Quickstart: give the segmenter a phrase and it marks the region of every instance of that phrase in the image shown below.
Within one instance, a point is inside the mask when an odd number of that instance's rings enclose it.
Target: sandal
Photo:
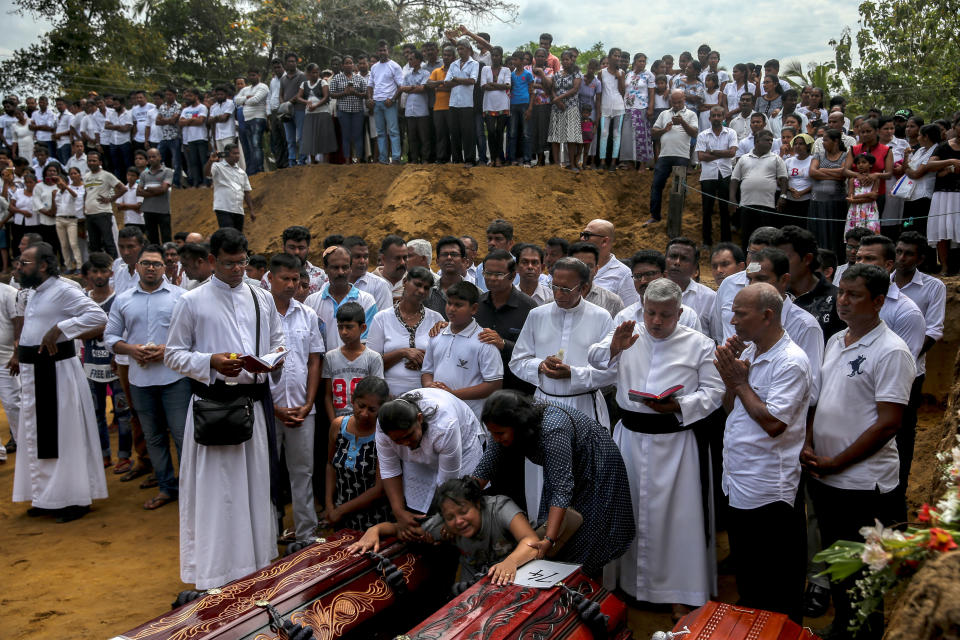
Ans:
[[[128,458],[119,458],[114,468],[113,473],[117,475],[121,475],[130,472],[132,467],[132,461]],[[105,465],[106,467],[106,460]]]
[[[158,486],[158,481],[155,475],[150,475],[147,479],[142,482],[139,486],[140,489],[146,489],[153,488]]]
[[[144,465],[139,465],[132,468],[124,475],[120,479],[121,482],[128,482],[151,472],[152,468]]]
[[[291,544],[296,541],[296,532],[290,529],[285,529],[281,535],[277,539],[277,543],[283,545]]]
[[[144,510],[154,510],[176,500],[172,497],[161,493],[148,500],[143,505]]]

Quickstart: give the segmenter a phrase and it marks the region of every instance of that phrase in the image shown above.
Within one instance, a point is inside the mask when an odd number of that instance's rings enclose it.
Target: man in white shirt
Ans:
[[[62,166],[66,162],[71,150],[70,144],[72,139],[71,130],[74,115],[68,108],[68,104],[65,98],[59,97],[55,99],[56,117],[56,122],[53,140],[56,148],[56,157]]]
[[[767,118],[763,113],[755,112],[749,117],[749,131],[748,135],[739,141],[738,148],[734,161],[735,165],[739,158],[753,150],[755,145],[755,137],[758,132],[762,130],[772,131],[769,126]],[[775,134],[771,149],[773,153],[779,155],[782,145],[782,138]]]
[[[242,232],[244,224],[244,205],[249,209],[251,222],[256,220],[251,195],[252,188],[245,171],[239,166],[240,152],[239,146],[234,143],[226,146],[223,152],[215,152],[211,154],[204,168],[204,174],[213,180],[213,206],[219,228],[233,227]]]
[[[373,296],[379,310],[391,308],[393,304],[392,287],[386,280],[368,271],[369,261],[369,248],[365,240],[358,236],[348,236],[342,245],[350,254],[350,270],[349,280],[356,288]]]
[[[916,373],[915,359],[903,341],[879,317],[890,282],[888,273],[876,265],[856,264],[845,272],[839,283],[838,314],[849,327],[828,338],[822,370],[822,387],[814,419],[801,455],[801,464],[812,477],[809,487],[819,521],[822,541],[825,548],[837,541],[862,539],[860,528],[874,526],[876,519],[886,526],[907,520],[903,493],[897,490],[899,482],[899,461],[895,439]],[[831,584],[835,613],[832,627],[839,635],[854,618],[847,592],[856,576]],[[880,638],[884,618],[881,610],[866,620],[863,630],[871,638]]]
[[[379,266],[371,273],[384,280],[390,286],[392,297],[395,303],[402,296],[403,288],[403,280],[407,270],[406,263],[408,252],[405,241],[400,236],[389,234],[382,240],[379,251]]]
[[[209,151],[206,122],[208,115],[208,109],[200,100],[201,95],[198,89],[186,89],[184,93],[184,107],[180,112],[177,124],[180,129],[182,143],[186,148],[188,176],[188,186],[198,187],[205,183],[203,167],[204,159],[208,157]]]
[[[770,152],[773,142],[773,134],[765,129],[755,134],[755,146],[754,150],[740,158],[731,176],[729,200],[733,202],[739,202],[742,237],[748,237],[757,228],[765,226],[777,226],[774,216],[776,203],[776,192],[786,193],[788,185],[787,171],[783,158]]]
[[[244,284],[244,268],[247,262],[247,241],[237,229],[227,228],[217,230],[210,238],[213,277],[201,286],[183,295],[173,311],[164,362],[169,368],[192,379],[193,394],[187,417],[180,471],[180,580],[202,590],[218,587],[269,564],[277,556],[275,512],[271,504],[270,467],[276,462],[274,421],[265,412],[271,407],[269,386],[263,376],[247,372],[235,354],[265,355],[285,348],[283,326],[270,292]],[[244,401],[253,415],[252,431],[247,439],[224,447],[216,444],[219,440],[206,440],[196,428],[198,405]]]
[[[620,296],[596,284],[594,280],[598,271],[599,251],[595,245],[585,242],[576,242],[569,246],[569,256],[582,261],[591,270],[591,279],[585,286],[584,299],[607,310],[611,317],[615,317],[625,306]],[[550,281],[552,285],[552,275]]]
[[[69,169],[76,168],[80,171],[81,176],[85,176],[89,171],[87,163],[87,157],[84,151],[84,144],[82,140],[74,140],[72,144],[72,153],[64,165],[64,169],[69,175]]]
[[[113,109],[107,111],[106,119],[104,125],[105,132],[111,136],[110,156],[113,174],[121,181],[125,181],[127,168],[133,164],[131,137],[131,131],[133,127],[133,117],[126,108],[123,96],[114,96],[113,101]]]
[[[308,228],[300,225],[295,225],[285,228],[280,239],[283,253],[296,257],[308,274],[309,282],[308,294],[317,293],[329,281],[323,269],[312,264],[309,260],[311,234]],[[260,280],[260,286],[267,290],[271,290],[271,284],[268,271]]]
[[[251,156],[247,165],[247,172],[249,176],[264,171],[263,136],[267,123],[267,117],[268,101],[272,93],[271,88],[260,81],[260,73],[258,69],[250,69],[247,73],[247,84],[234,98],[235,104],[242,109],[245,128],[242,134],[247,141],[247,145],[250,150]],[[279,91],[279,80],[277,80],[277,91]]]
[[[320,291],[309,295],[303,303],[314,310],[318,316],[320,329],[327,350],[336,349],[343,345],[337,326],[336,313],[345,302],[357,302],[364,310],[367,329],[361,335],[361,340],[366,343],[367,333],[374,317],[379,310],[373,297],[350,283],[348,278],[350,271],[350,254],[343,247],[332,247],[325,252],[323,259],[324,268],[330,280]]]
[[[30,130],[35,132],[35,139],[38,145],[45,145],[49,152],[50,157],[56,157],[56,148],[53,137],[56,130],[57,120],[56,114],[49,107],[48,97],[44,96],[40,96],[38,100],[38,108],[30,116],[30,122],[29,126]]]
[[[268,276],[272,284],[270,289],[286,339],[286,356],[278,378],[271,378],[271,391],[277,423],[278,450],[284,448],[287,469],[290,477],[291,495],[296,541],[312,541],[318,521],[313,492],[315,423],[316,413],[315,400],[320,381],[320,370],[324,347],[317,316],[313,309],[292,299],[299,285],[300,262],[296,257],[282,253],[272,256]]]
[[[700,261],[700,253],[695,242],[682,236],[670,240],[666,246],[665,261],[665,276],[679,286],[682,292],[682,303],[695,311],[700,319],[702,333],[708,336],[713,336],[712,323],[716,294],[714,290],[694,280],[693,276],[697,269]]]
[[[388,164],[388,152],[394,164],[400,163],[401,147],[398,122],[398,98],[403,81],[401,66],[389,58],[388,43],[382,39],[378,43],[377,53],[379,61],[371,67],[367,89],[367,99],[373,101],[376,126],[378,133],[379,163]]]
[[[597,272],[593,280],[593,284],[604,288],[620,296],[623,304],[628,306],[640,300],[633,283],[630,268],[621,262],[612,251],[613,244],[615,240],[615,229],[612,223],[603,219],[594,219],[589,222],[579,234],[581,241],[590,243],[597,247],[599,256],[599,264]]]
[[[733,316],[732,305],[736,294],[748,284],[747,274],[745,270],[740,270],[725,277],[718,288],[715,303],[715,314],[712,324],[716,335],[712,336],[718,344],[723,344],[735,334],[731,321]],[[747,261],[752,262],[763,248],[775,245],[780,235],[779,230],[773,227],[762,227],[757,229],[749,236],[748,241]]]
[[[645,288],[642,314],[628,319],[623,315],[636,308],[630,306],[621,313],[622,321],[603,340],[589,348],[588,362],[596,368],[616,371],[617,403],[621,409],[621,417],[612,434],[623,456],[630,482],[637,536],[625,554],[616,563],[617,586],[636,599],[674,605],[675,615],[683,611],[683,606],[702,606],[715,588],[715,555],[701,504],[702,490],[699,456],[694,427],[721,406],[723,385],[713,361],[715,345],[708,337],[679,323],[681,312],[681,291],[675,283],[659,277]],[[657,397],[672,389],[667,397]]]
[[[543,250],[538,246],[528,242],[518,246],[516,251],[517,259],[517,278],[514,284],[525,294],[529,296],[539,305],[544,305],[554,300],[551,288],[543,282]]]
[[[716,349],[716,365],[726,387],[724,405],[730,410],[724,431],[723,489],[729,500],[728,531],[741,605],[787,614],[796,623],[802,623],[802,607],[806,568],[804,515],[797,502],[801,473],[799,455],[805,441],[807,409],[810,401],[810,363],[804,351],[793,342],[781,323],[783,296],[771,284],[757,283],[740,290],[734,301],[734,324],[737,336]],[[776,537],[768,536],[770,529],[779,532]]]
[[[226,87],[220,86],[215,90],[216,100],[209,108],[209,121],[214,124],[214,146],[216,151],[223,152],[228,144],[233,144],[239,146],[235,113],[235,104],[228,96]],[[240,155],[237,164],[246,173],[246,164],[243,155],[242,148],[240,148]]]
[[[732,117],[728,120],[728,127],[732,129],[736,132],[738,140],[742,140],[750,134],[750,120],[751,116],[754,112],[754,97],[752,93],[745,92],[740,96],[739,105],[739,111]]]
[[[729,192],[729,181],[732,170],[732,159],[737,152],[738,142],[738,135],[733,129],[723,126],[724,110],[721,106],[713,106],[710,111],[711,128],[699,133],[695,149],[701,168],[699,180],[701,193],[703,243],[709,248],[713,243],[713,211],[715,201],[719,210],[720,224],[720,238],[723,243],[732,239],[728,204],[726,198]]]
[[[135,105],[130,109],[130,114],[134,123],[133,144],[133,150],[147,150],[150,146],[149,135],[152,122],[155,116],[156,107],[147,100],[146,93],[142,90],[137,90],[134,94]]]
[[[650,200],[650,217],[644,224],[645,226],[660,221],[662,196],[663,189],[675,166],[690,166],[691,147],[690,142],[697,137],[699,118],[697,113],[685,107],[685,95],[683,90],[673,90],[670,94],[671,108],[664,111],[659,115],[651,130],[652,138],[660,142],[660,154],[655,165]]]

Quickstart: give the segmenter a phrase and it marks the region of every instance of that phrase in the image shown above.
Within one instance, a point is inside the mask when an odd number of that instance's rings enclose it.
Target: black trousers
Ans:
[[[906,520],[906,507],[902,492],[896,489],[883,494],[876,490],[854,490],[831,487],[817,480],[810,480],[808,486],[819,523],[823,548],[827,548],[839,540],[859,541],[863,539],[859,532],[860,528],[874,525],[875,519],[887,526]],[[845,630],[853,615],[847,592],[862,575],[858,572],[840,583],[832,582],[831,589],[835,610],[835,616],[832,627],[837,630]],[[857,640],[879,640],[883,634],[883,616],[882,604],[880,609],[868,619],[857,636]]]
[[[710,180],[701,180],[700,184],[702,207],[703,244],[713,245],[712,225],[714,206],[714,202],[719,210],[720,224],[720,238],[722,242],[729,242],[732,237],[728,202],[730,176]]]
[[[218,224],[218,228],[233,227],[242,233],[243,230],[245,214],[240,214],[219,210],[215,210],[215,212]]]
[[[755,608],[783,613],[799,624],[802,623],[803,596],[806,576],[806,533],[802,498],[793,505],[780,501],[754,509],[728,508],[727,530],[735,571],[740,606]]]
[[[56,255],[61,255],[61,251],[59,237],[57,233],[55,224],[39,224],[34,227],[33,230],[41,235],[43,241],[51,245]]]
[[[172,238],[171,229],[171,217],[170,213],[165,213],[143,212],[145,223],[145,231],[148,239],[151,244],[157,244],[170,242]]]
[[[918,417],[917,412],[922,400],[922,388],[925,378],[925,374],[916,377],[912,385],[908,404],[903,412],[901,426],[895,437],[898,451],[900,466],[899,474],[900,490],[905,497],[913,458]]]
[[[286,168],[288,165],[288,152],[283,123],[275,114],[271,114],[268,121],[270,136],[270,149],[275,161],[276,168]]]
[[[430,137],[430,119],[428,115],[421,117],[405,117],[407,134],[408,148],[408,162],[415,163],[423,163],[427,161],[430,155],[429,151],[432,146],[432,141]]]
[[[446,163],[450,161],[451,157],[450,129],[451,125],[451,113],[448,108],[447,110],[434,110],[433,114],[433,118],[435,141],[435,161],[439,163]]]
[[[738,207],[738,216],[740,220],[741,238],[742,249],[746,251],[749,241],[750,235],[757,229],[763,226],[777,226],[772,217],[777,213],[774,208],[762,206],[752,205],[748,208],[742,206]]]
[[[475,134],[476,128],[473,107],[461,108],[451,107],[450,137],[454,162],[463,162],[472,164],[476,163],[476,138]]]
[[[504,147],[504,134],[509,121],[509,115],[485,115],[489,153],[489,159],[492,161],[505,161]]]
[[[90,252],[104,251],[114,258],[118,257],[117,249],[113,239],[112,222],[113,213],[99,213],[97,214],[87,214],[85,219],[88,238],[88,247]]]

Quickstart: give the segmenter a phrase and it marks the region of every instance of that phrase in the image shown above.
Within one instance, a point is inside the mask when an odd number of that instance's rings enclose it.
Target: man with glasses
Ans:
[[[614,225],[609,221],[601,219],[594,219],[589,222],[580,234],[580,239],[597,247],[599,255],[598,270],[593,282],[595,286],[599,286],[619,295],[625,305],[630,305],[640,300],[633,286],[630,269],[616,258],[612,251],[615,235]]]
[[[553,300],[531,311],[516,342],[509,367],[519,378],[537,387],[535,396],[543,400],[564,404],[578,410],[609,428],[609,415],[600,389],[616,380],[616,370],[597,370],[586,361],[589,347],[603,340],[614,328],[611,316],[605,309],[583,300],[583,291],[590,281],[590,269],[580,260],[566,256],[555,263],[552,284]]]
[[[235,228],[221,228],[210,237],[210,260],[214,275],[207,283],[183,294],[173,311],[163,362],[172,370],[191,379],[193,395],[187,414],[180,473],[180,579],[202,590],[218,587],[269,564],[277,554],[275,513],[271,504],[270,468],[275,458],[276,437],[267,379],[245,370],[240,356],[280,352],[285,344],[282,321],[270,292],[244,283],[247,249],[247,239]],[[251,399],[254,422],[250,438],[236,445],[197,444],[193,414],[199,400],[215,403],[236,402]]]
[[[656,280],[664,277],[666,262],[663,254],[654,250],[641,250],[634,254],[630,260],[632,277],[635,289],[639,297],[638,301],[626,307],[613,318],[615,327],[626,321],[642,322],[643,308],[643,300],[647,287]],[[681,303],[681,308],[678,324],[689,327],[703,333],[701,320],[697,312],[689,306]]]
[[[733,315],[733,301],[739,291],[748,285],[747,271],[745,270],[726,276],[717,291],[715,302],[712,326],[716,335],[712,336],[718,344],[726,344],[727,339],[735,335],[735,330],[731,322]],[[780,234],[779,230],[773,227],[765,226],[756,229],[749,235],[746,263],[756,262],[760,251],[765,248],[776,246]]]
[[[186,415],[191,393],[188,379],[167,367],[163,362],[172,311],[185,291],[165,280],[163,250],[159,245],[151,244],[143,248],[136,263],[139,280],[135,286],[117,295],[111,308],[104,339],[107,348],[117,354],[127,356],[135,362],[129,369],[130,400],[138,407],[138,415],[159,487],[157,495],[144,503],[143,508],[149,510],[156,509],[178,498],[178,485],[175,468],[171,459],[168,434],[172,436],[179,460],[181,456]]]
[[[240,147],[235,144],[227,144],[222,152],[215,152],[211,154],[204,169],[205,175],[213,180],[213,206],[219,228],[233,227],[242,233],[244,224],[244,204],[249,208],[251,222],[255,221],[254,209],[251,194],[252,189],[247,174],[240,164]]]

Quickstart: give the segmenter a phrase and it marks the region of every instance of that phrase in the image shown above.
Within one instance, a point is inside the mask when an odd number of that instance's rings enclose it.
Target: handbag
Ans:
[[[896,183],[890,193],[891,196],[904,199],[908,199],[911,197],[916,186],[916,182],[905,173]]]
[[[206,446],[218,446],[242,444],[252,438],[254,423],[254,400],[245,394],[230,398],[199,397],[193,401],[194,441],[198,444]],[[256,319],[256,355],[259,356],[259,345],[261,329],[259,301],[252,287],[248,284],[254,302]]]

